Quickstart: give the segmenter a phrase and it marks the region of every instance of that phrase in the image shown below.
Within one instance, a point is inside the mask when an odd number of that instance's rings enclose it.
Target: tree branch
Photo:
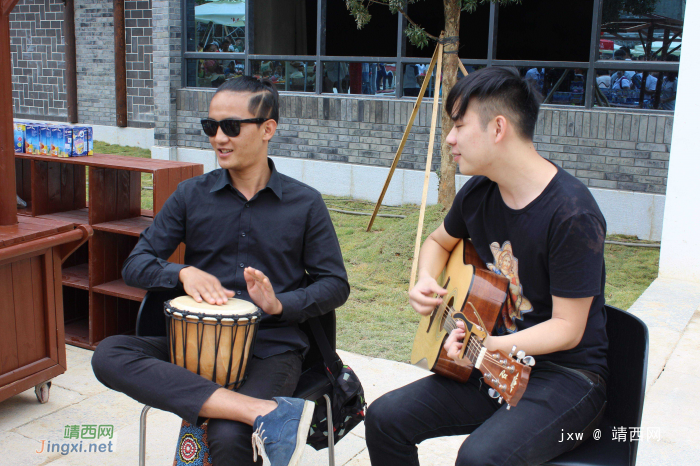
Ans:
[[[423,29],[423,30],[428,37],[436,42],[439,38],[438,37],[430,34],[426,31],[419,25],[412,20],[402,8],[396,7],[397,11],[401,13],[414,27]],[[366,0],[370,3],[373,3],[389,7],[389,3],[379,0]]]

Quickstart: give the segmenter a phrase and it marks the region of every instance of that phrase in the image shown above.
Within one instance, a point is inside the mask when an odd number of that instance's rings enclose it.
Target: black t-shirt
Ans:
[[[567,298],[594,297],[583,337],[578,345],[572,349],[534,357],[538,362],[547,360],[567,367],[592,371],[604,377],[608,375],[606,357],[608,342],[605,327],[606,321],[604,292],[605,280],[604,247],[606,224],[597,204],[587,187],[561,168],[540,195],[523,209],[515,210],[508,207],[503,200],[497,184],[484,176],[473,177],[460,189],[444,221],[446,232],[456,238],[471,238],[480,258],[486,263],[489,269],[510,279],[510,286],[507,312],[499,321],[495,334],[507,334],[531,327],[552,318],[552,296]]]

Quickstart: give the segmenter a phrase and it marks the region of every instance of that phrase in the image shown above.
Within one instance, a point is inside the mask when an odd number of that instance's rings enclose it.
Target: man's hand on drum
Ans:
[[[228,298],[232,298],[235,293],[223,287],[218,279],[212,275],[194,267],[190,266],[180,270],[178,279],[182,282],[185,292],[197,302],[202,302],[203,300],[212,305],[221,305],[227,302]]]
[[[268,277],[260,271],[251,267],[244,268],[244,277],[249,295],[253,302],[267,314],[274,315],[282,314],[282,304],[277,298]]]

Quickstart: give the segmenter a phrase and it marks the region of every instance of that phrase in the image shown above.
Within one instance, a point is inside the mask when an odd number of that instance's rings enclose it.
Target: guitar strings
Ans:
[[[449,306],[445,306],[445,311],[443,315],[446,319],[443,328],[447,329],[448,333],[457,328],[456,322],[447,312],[451,314],[457,311],[453,307],[448,305]],[[468,343],[468,347],[465,352],[471,349],[475,351],[474,358],[469,358],[473,363],[475,357],[478,357],[478,353],[480,352],[479,343],[478,343],[470,338]],[[485,358],[492,362],[502,366],[501,361],[492,357],[487,351],[485,355]],[[473,344],[473,348],[469,348]]]

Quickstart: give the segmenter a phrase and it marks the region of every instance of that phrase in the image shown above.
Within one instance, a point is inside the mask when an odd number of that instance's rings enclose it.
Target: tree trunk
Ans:
[[[459,4],[459,0],[444,0],[445,32],[444,36],[447,40],[444,46],[443,53],[442,99],[443,105],[457,80],[459,59],[457,53],[459,46],[458,42],[461,10]],[[444,110],[441,116],[441,160],[438,202],[446,208],[450,207],[456,194],[455,185],[455,175],[456,167],[451,154],[451,148],[446,143],[446,139],[453,126],[451,119]],[[449,38],[458,38],[454,43]]]

